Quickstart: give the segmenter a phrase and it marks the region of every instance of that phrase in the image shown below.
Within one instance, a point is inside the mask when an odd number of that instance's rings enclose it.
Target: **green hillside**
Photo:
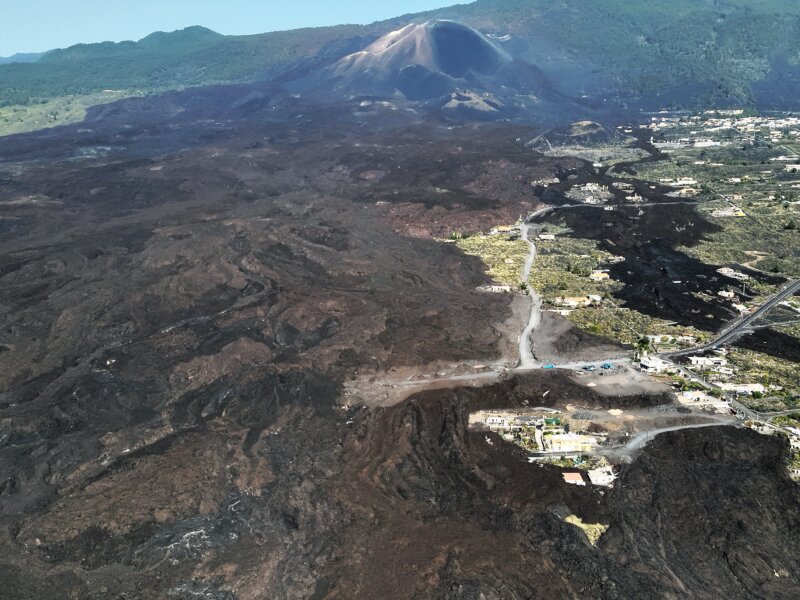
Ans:
[[[800,66],[800,3],[793,0],[480,0],[471,5],[438,11],[438,15],[457,18],[473,26],[498,33],[510,33],[529,42],[527,58],[542,68],[569,92],[622,94],[627,96],[664,97],[662,102],[708,104],[746,103],[752,100],[752,84],[766,76],[775,64]]]
[[[757,82],[768,78],[778,98],[797,98],[796,89],[800,68],[800,4],[794,0],[480,0],[473,3],[394,19],[368,26],[348,25],[246,36],[222,36],[200,26],[172,33],[156,33],[138,42],[90,44],[49,52],[36,63],[0,65],[0,106],[27,105],[70,96],[80,96],[110,90],[141,93],[216,83],[270,79],[307,60],[326,61],[356,50],[382,34],[412,20],[419,21],[434,17],[455,19],[490,33],[509,33],[526,43],[520,50],[526,59],[542,68],[565,92],[592,96],[613,95],[634,99],[642,98],[654,104],[711,105],[750,103],[759,98]]]
[[[195,27],[170,33],[155,33],[137,42],[105,43],[74,46],[68,49],[52,51],[34,64],[13,64],[0,66],[0,105],[23,105],[68,95],[83,95],[109,89],[155,91],[216,83],[237,82],[268,78],[300,60],[323,53],[344,54],[367,33],[365,27],[345,26],[309,29],[249,36],[223,36],[205,28]]]

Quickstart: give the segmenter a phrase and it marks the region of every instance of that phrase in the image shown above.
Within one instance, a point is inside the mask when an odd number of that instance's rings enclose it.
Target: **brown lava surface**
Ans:
[[[514,219],[540,203],[531,180],[584,167],[582,161],[541,158],[513,142],[522,133],[507,126],[455,126],[380,108],[361,109],[358,102],[317,107],[265,90],[232,85],[106,105],[81,125],[4,139],[0,151],[0,587],[7,598],[201,598],[222,600],[268,598],[796,598],[800,593],[800,494],[786,475],[783,442],[727,427],[658,436],[608,493],[564,485],[559,469],[534,465],[499,437],[466,430],[470,410],[574,402],[598,407],[658,405],[664,397],[606,397],[574,383],[559,373],[538,374],[476,389],[430,390],[388,409],[342,408],[344,381],[397,367],[424,369],[432,361],[491,360],[500,352],[499,324],[510,316],[510,298],[475,293],[488,280],[481,263],[429,238],[445,231]],[[707,272],[671,249],[686,239],[664,239],[658,208],[640,219],[623,211],[591,220],[567,216],[577,235],[611,240],[626,261],[628,302],[663,316],[692,313],[667,281]],[[610,527],[596,548],[559,517],[565,510]],[[668,213],[677,224],[694,218],[700,236],[704,227],[689,208]]]

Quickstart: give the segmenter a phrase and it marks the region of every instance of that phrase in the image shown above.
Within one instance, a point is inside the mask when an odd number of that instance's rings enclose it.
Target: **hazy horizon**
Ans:
[[[54,0],[12,0],[4,10],[3,25],[0,29],[0,57],[41,52],[82,43],[115,42],[140,39],[156,31],[171,31],[199,25],[226,35],[245,35],[274,31],[352,23],[365,24],[406,14],[466,3],[472,0],[388,0],[378,3],[366,3],[361,0],[339,0],[335,4],[321,0],[296,0],[289,4],[272,0],[230,0],[223,2],[216,0],[140,0],[75,0],[65,3]]]

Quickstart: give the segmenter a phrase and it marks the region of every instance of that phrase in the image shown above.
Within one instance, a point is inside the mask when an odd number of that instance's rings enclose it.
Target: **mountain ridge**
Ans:
[[[83,94],[108,88],[159,91],[189,86],[271,80],[310,62],[324,66],[365,47],[392,30],[434,19],[454,20],[490,36],[507,37],[526,61],[538,66],[569,95],[617,99],[647,106],[718,107],[737,105],[791,109],[800,93],[800,51],[795,40],[800,38],[800,6],[787,0],[691,2],[686,0],[664,3],[647,0],[633,4],[617,0],[480,0],[475,2],[400,17],[367,25],[343,25],[242,36],[222,36],[202,27],[151,36],[133,43],[81,45],[53,52],[35,64],[0,65],[0,105],[24,104],[67,94]],[[759,81],[777,81],[776,93],[772,99],[759,91]]]

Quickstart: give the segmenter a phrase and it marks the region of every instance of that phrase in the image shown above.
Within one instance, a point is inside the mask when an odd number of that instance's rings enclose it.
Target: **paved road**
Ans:
[[[713,340],[704,345],[681,351],[661,354],[660,357],[668,359],[708,352],[733,341],[750,330],[754,323],[763,317],[781,302],[800,292],[800,279],[789,283],[779,292],[771,297],[752,313],[736,319],[723,328]]]
[[[713,420],[703,423],[685,424],[666,427],[650,430],[640,432],[631,437],[624,446],[606,449],[602,449],[600,453],[607,455],[631,454],[640,450],[650,441],[660,434],[679,430],[711,427],[732,426],[737,425],[734,418],[714,417],[709,416],[708,418]]]

